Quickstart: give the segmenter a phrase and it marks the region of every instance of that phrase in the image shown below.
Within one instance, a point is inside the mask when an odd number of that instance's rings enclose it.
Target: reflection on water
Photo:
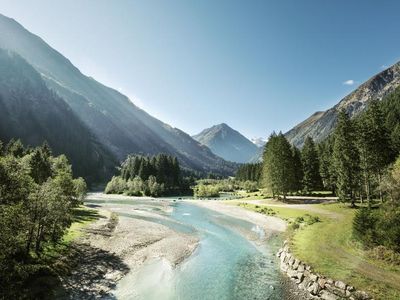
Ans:
[[[171,204],[174,209],[169,214],[160,210],[151,210],[164,217],[160,218],[136,214],[131,208],[148,211],[152,208],[160,208],[162,204],[157,201],[142,200],[107,201],[99,202],[90,200],[91,203],[106,205],[111,203],[120,204],[128,204],[130,209],[117,211],[120,215],[162,224],[174,230],[191,234],[196,234],[200,239],[199,246],[191,257],[175,269],[171,269],[164,260],[158,260],[148,263],[137,275],[129,275],[121,280],[118,285],[115,294],[118,299],[144,299],[148,300],[169,299],[194,300],[221,299],[282,299],[279,281],[279,274],[274,257],[277,245],[272,240],[260,247],[247,240],[244,236],[252,236],[259,241],[263,240],[265,233],[261,228],[254,224],[227,216],[183,201],[178,201]]]

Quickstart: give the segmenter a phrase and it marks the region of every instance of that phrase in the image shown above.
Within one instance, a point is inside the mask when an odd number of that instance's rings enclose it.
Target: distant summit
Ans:
[[[222,123],[205,129],[198,134],[193,136],[193,138],[202,144],[210,148],[213,153],[229,161],[244,163],[249,162],[256,154],[259,148],[252,142],[240,133],[230,127],[226,123]]]

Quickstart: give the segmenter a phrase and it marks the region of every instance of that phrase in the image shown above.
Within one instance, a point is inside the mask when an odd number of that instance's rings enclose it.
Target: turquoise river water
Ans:
[[[147,218],[148,221],[157,222],[169,227],[174,230],[196,235],[200,240],[199,245],[193,254],[177,267],[172,269],[164,260],[155,261],[144,266],[138,274],[128,275],[120,281],[115,290],[115,298],[120,299],[144,299],[148,300],[171,299],[189,300],[228,299],[282,299],[282,293],[277,264],[274,257],[279,241],[274,239],[262,242],[264,233],[259,227],[254,224],[238,219],[183,201],[170,202],[173,207],[172,213],[166,213],[159,209],[156,201],[152,201],[152,206],[145,200],[120,200],[117,204],[134,205],[138,209],[151,210],[169,217],[169,219]],[[116,200],[89,200],[89,202],[106,206],[108,202],[115,204]],[[119,209],[119,214],[126,217],[138,218],[140,216],[123,213]],[[251,235],[256,237],[256,241],[250,241],[245,237]],[[134,296],[130,291],[135,290]]]

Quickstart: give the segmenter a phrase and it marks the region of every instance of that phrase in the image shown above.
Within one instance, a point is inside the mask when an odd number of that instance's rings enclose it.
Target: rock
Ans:
[[[340,281],[336,281],[335,284],[335,286],[345,291],[347,286],[344,282]]]
[[[288,269],[288,265],[287,265],[283,263],[281,263],[280,269],[284,272],[286,272]]]
[[[320,289],[319,284],[315,282],[311,282],[308,287],[307,290],[309,292],[313,295],[317,295],[319,293]]]
[[[297,278],[297,271],[290,269],[287,271],[287,275],[292,278]]]
[[[355,288],[352,286],[347,286],[346,290],[347,289],[350,293],[351,292],[355,291]]]
[[[291,266],[293,266],[294,262],[295,262],[295,258],[292,256],[289,260],[288,264]]]
[[[335,282],[331,279],[329,277],[326,281],[328,284],[333,285],[334,283]]]
[[[339,297],[332,293],[328,291],[324,290],[322,290],[320,294],[320,298],[324,300],[338,300],[339,298]]]
[[[323,278],[319,278],[318,281],[318,283],[322,289],[325,288],[326,280]]]
[[[298,268],[296,269],[300,272],[304,272],[305,271],[305,267],[304,264],[299,264]]]
[[[297,269],[299,267],[300,261],[301,260],[295,259],[294,263],[292,267],[293,269]]]
[[[306,270],[309,271],[311,270],[311,267],[308,265],[306,265]]]
[[[297,277],[296,284],[297,284],[301,283],[304,277],[304,274],[300,272],[297,272]]]
[[[276,289],[273,287],[275,286],[270,285],[269,288],[272,290]]]
[[[311,274],[310,276],[310,280],[316,282],[318,280],[318,276],[314,274]]]
[[[356,291],[354,294],[354,298],[358,300],[366,300],[371,299],[367,293],[363,291]]]

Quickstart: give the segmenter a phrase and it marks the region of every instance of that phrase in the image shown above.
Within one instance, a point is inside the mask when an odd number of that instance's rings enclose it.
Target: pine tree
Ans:
[[[319,159],[317,151],[313,140],[311,137],[307,137],[304,144],[303,148],[301,152],[301,156],[304,176],[303,177],[303,186],[306,193],[309,193],[314,190],[318,190],[322,186],[322,182],[321,177],[319,171]]]
[[[293,162],[294,174],[294,178],[293,185],[292,189],[295,191],[299,191],[303,189],[303,177],[304,177],[302,161],[301,157],[301,153],[299,149],[293,145],[292,150]]]
[[[388,166],[392,159],[392,151],[390,143],[390,136],[384,122],[384,117],[378,103],[375,101],[370,104],[368,108],[357,120],[357,144],[360,155],[360,166],[362,173],[364,188],[367,200],[370,206],[370,200],[372,192],[371,188],[373,179],[377,180],[379,185],[380,185],[384,169]],[[381,200],[383,195],[379,189]]]
[[[351,201],[352,206],[354,206],[355,200],[355,194],[359,185],[359,156],[355,142],[355,131],[352,122],[344,110],[339,113],[337,126],[335,132],[335,138],[333,152],[333,163],[337,179],[337,193],[341,201]]]
[[[265,147],[264,156],[263,172],[264,184],[273,194],[273,196],[281,194],[286,201],[287,192],[293,191],[293,185],[295,179],[292,150],[291,146],[282,133],[277,134],[273,133],[270,137]]]

